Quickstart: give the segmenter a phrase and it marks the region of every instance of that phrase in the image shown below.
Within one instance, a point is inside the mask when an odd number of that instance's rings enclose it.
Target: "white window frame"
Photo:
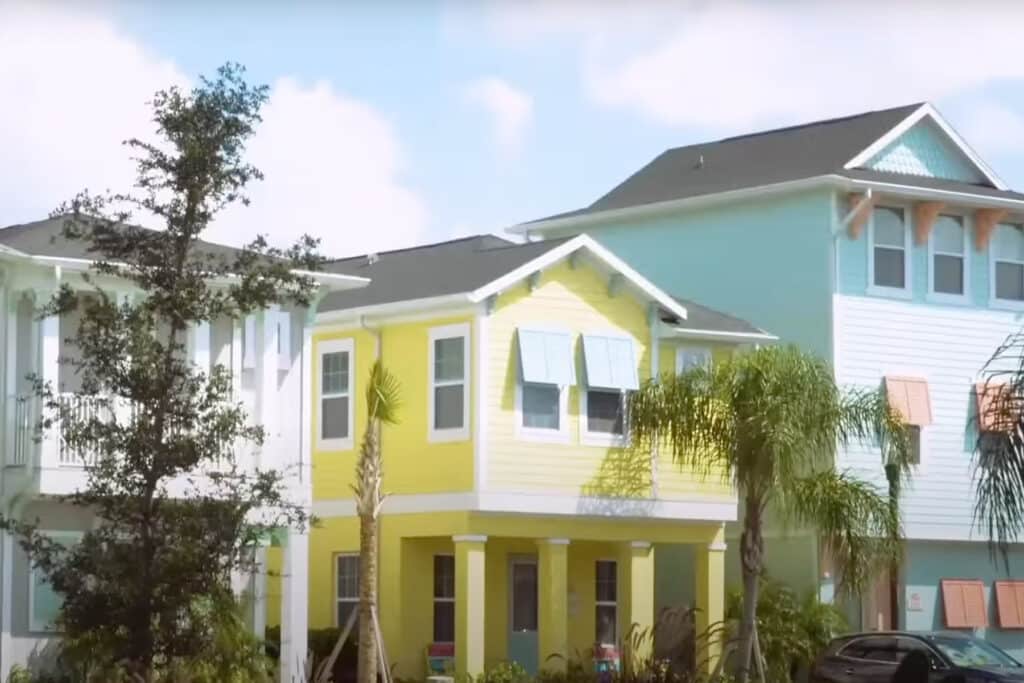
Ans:
[[[455,603],[455,596],[449,597],[438,597],[433,590],[433,581],[432,583],[432,623],[433,621],[433,612],[434,606],[438,603]],[[455,568],[454,564],[455,556],[450,553],[435,553],[433,557],[450,557],[453,561],[453,576],[454,578]],[[431,634],[432,642],[448,644],[454,641],[439,641],[433,640],[435,634],[433,632],[433,622],[432,624],[432,632]]]
[[[616,599],[619,593],[619,585],[618,560],[611,558],[597,558],[595,561],[595,572],[594,576],[595,580],[595,598],[594,605],[595,627],[595,642],[597,639],[597,613],[599,607],[613,607],[615,611],[614,630],[615,641],[619,640],[619,616],[618,601],[601,601],[596,599],[596,590],[598,577],[597,570],[598,563],[610,563],[614,565],[615,570]],[[617,642],[611,643],[599,643],[602,645],[610,645],[617,646]]]
[[[36,618],[34,609],[36,597],[35,579],[39,570],[34,567],[31,556],[27,556],[28,564],[28,611],[29,631],[35,633],[59,633],[57,629],[53,623],[40,623]],[[81,540],[85,532],[68,530],[39,530],[40,533],[52,539],[66,538],[76,542]]]
[[[684,344],[676,346],[675,357],[675,374],[680,375],[683,371],[683,356],[687,353],[698,353],[705,357],[705,363],[709,368],[713,360],[712,348],[705,345]]]
[[[358,610],[359,603],[358,586],[355,598],[346,597],[342,598],[338,593],[339,564],[341,558],[352,557],[359,558],[359,552],[337,552],[333,554],[333,570],[332,574],[333,582],[334,606],[333,610],[332,621],[338,622],[338,607],[340,603],[356,604],[356,610]],[[335,623],[335,627],[341,629],[345,625],[340,623]]]
[[[428,442],[447,442],[468,440],[470,436],[470,378],[471,374],[470,335],[470,323],[461,323],[431,328],[428,334],[427,398],[428,406]],[[435,387],[458,386],[463,386],[463,423],[461,428],[435,429]],[[463,345],[463,379],[458,381],[451,380],[435,381],[435,342],[439,340],[461,338]]]
[[[242,370],[251,370],[257,368],[257,350],[256,339],[257,335],[256,314],[249,314],[243,319],[242,358]]]
[[[516,437],[520,440],[553,443],[569,443],[570,439],[568,407],[569,386],[544,385],[540,386],[556,386],[559,394],[559,426],[557,430],[523,426],[523,382],[517,378],[516,385],[515,401],[516,423]]]
[[[997,298],[996,281],[996,265],[998,261],[1015,264],[1024,265],[1024,261],[1011,260],[997,257],[994,245],[995,239],[995,232],[1002,226],[1011,226],[1024,229],[1024,225],[1017,223],[1002,222],[997,224],[989,240],[988,248],[989,256],[989,305],[993,308],[1009,310],[1024,310],[1024,301],[1012,299]]]
[[[318,363],[316,380],[317,384],[317,399],[319,403],[317,407],[316,436],[318,447],[322,450],[352,450],[354,442],[354,408],[355,348],[354,339],[349,338],[320,341],[317,345],[317,353]],[[336,438],[326,439],[322,437],[323,431],[323,402],[325,398],[339,397],[344,394],[324,394],[323,389],[323,359],[326,354],[347,352],[349,368],[348,377],[348,435],[343,438]]]
[[[886,203],[872,208],[867,227],[868,242],[867,257],[868,267],[867,294],[892,298],[911,299],[913,295],[913,273],[912,269],[913,257],[913,216],[909,206],[897,203]],[[899,210],[903,213],[904,221],[904,287],[900,288],[876,285],[874,281],[875,269],[874,263],[875,243],[875,209],[886,209]]]
[[[939,218],[943,215],[959,218],[961,223],[963,234],[963,251],[961,255],[938,251],[935,246],[934,232],[934,224],[928,236],[928,300],[938,303],[949,303],[964,304],[970,302],[970,235],[973,229],[969,216],[959,212],[941,212]],[[960,256],[963,261],[963,292],[959,294],[953,294],[935,291],[935,255]]]
[[[278,371],[288,371],[291,366],[291,313],[286,310],[277,309],[276,314],[276,333],[278,356]]]
[[[580,398],[580,426],[581,442],[585,445],[607,447],[626,447],[630,441],[630,437],[628,421],[628,401],[630,392],[610,389],[581,387],[579,388]],[[623,434],[620,435],[606,432],[591,431],[589,426],[588,403],[590,391],[618,395],[623,411]]]

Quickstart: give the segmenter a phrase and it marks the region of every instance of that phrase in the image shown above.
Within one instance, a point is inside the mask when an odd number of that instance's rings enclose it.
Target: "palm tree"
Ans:
[[[736,666],[741,682],[748,676],[756,630],[756,609],[764,556],[763,526],[768,505],[788,520],[817,529],[839,568],[839,589],[842,594],[853,595],[865,588],[876,569],[889,569],[898,562],[901,531],[898,506],[870,485],[832,467],[838,446],[859,440],[880,444],[886,464],[892,463],[903,476],[908,471],[906,430],[878,390],[842,392],[837,386],[829,364],[794,347],[765,347],[745,353],[707,367],[697,367],[678,376],[666,376],[646,382],[630,401],[630,426],[636,448],[669,448],[676,463],[705,477],[718,476],[732,483],[743,505],[741,556],[744,598]]]
[[[976,491],[975,522],[986,531],[993,556],[1001,555],[1005,566],[1009,571],[1008,554],[1009,545],[1016,542],[1024,528],[1024,419],[1024,331],[1009,336],[996,351],[983,370],[985,379],[976,422],[978,435],[974,458]]]
[[[373,365],[366,391],[367,423],[361,444],[353,489],[360,522],[359,589],[359,625],[357,670],[359,683],[376,683],[379,657],[376,631],[379,531],[379,516],[384,496],[382,492],[383,468],[381,448],[381,425],[396,423],[400,399],[400,383],[378,360]]]

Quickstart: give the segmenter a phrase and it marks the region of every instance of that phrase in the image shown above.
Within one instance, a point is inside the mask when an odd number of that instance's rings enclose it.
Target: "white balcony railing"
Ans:
[[[8,464],[15,466],[25,466],[30,460],[35,447],[34,435],[38,412],[36,408],[39,400],[33,396],[17,396],[13,401],[14,408],[13,423],[13,447]]]

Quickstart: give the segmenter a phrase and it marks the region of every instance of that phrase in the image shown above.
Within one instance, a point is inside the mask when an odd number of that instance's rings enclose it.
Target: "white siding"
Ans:
[[[911,539],[952,540],[984,540],[984,535],[972,529],[974,502],[972,472],[974,396],[971,390],[981,371],[999,344],[1021,324],[1012,313],[951,306],[943,307],[873,298],[836,295],[834,299],[836,378],[841,385],[880,387],[885,374],[914,375],[928,379],[934,423],[923,430],[921,464],[904,493],[902,506],[906,536]],[[878,449],[856,447],[839,456],[839,469],[848,468],[884,487],[885,482]]]

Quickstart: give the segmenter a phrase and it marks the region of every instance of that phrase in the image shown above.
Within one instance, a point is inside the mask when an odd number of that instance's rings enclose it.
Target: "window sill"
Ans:
[[[581,444],[585,446],[615,448],[627,448],[630,444],[630,440],[629,436],[608,434],[604,433],[585,432],[581,434]]]
[[[317,450],[323,452],[330,452],[349,451],[354,449],[354,441],[351,437],[344,439],[322,439],[316,442]]]
[[[1000,299],[996,298],[990,298],[989,303],[989,307],[997,310],[1018,311],[1024,311],[1024,301]]]
[[[470,440],[470,430],[467,428],[457,428],[459,429],[428,430],[427,439],[428,443],[446,443],[464,441]]]
[[[951,305],[968,306],[972,303],[968,294],[957,295],[931,292],[926,297],[926,302],[934,304],[942,304]]]
[[[911,290],[904,288],[894,288],[871,285],[867,287],[866,294],[873,296],[904,300],[910,300],[914,297]]]

